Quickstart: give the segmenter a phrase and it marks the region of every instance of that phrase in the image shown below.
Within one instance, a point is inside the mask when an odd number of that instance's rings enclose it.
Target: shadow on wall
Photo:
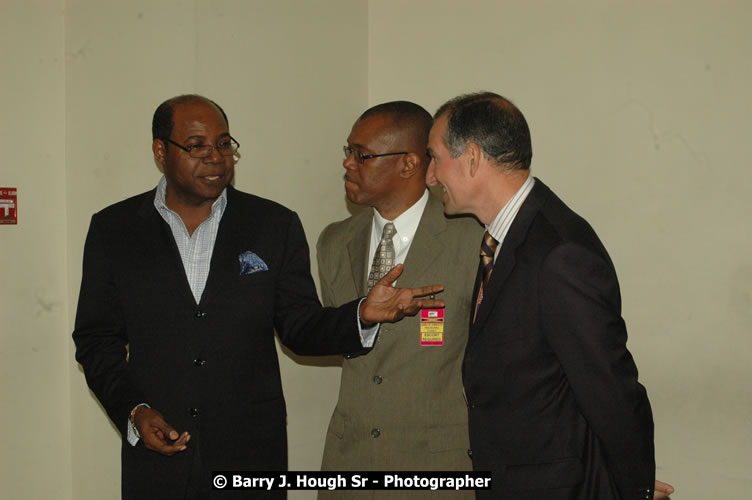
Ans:
[[[323,356],[304,356],[296,354],[281,343],[279,344],[281,349],[285,355],[299,365],[313,367],[342,367],[343,356],[339,355]]]

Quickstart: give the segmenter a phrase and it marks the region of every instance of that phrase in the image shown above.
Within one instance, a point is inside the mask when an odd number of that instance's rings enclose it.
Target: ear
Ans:
[[[160,166],[164,167],[166,160],[166,149],[165,145],[163,141],[159,139],[154,139],[152,145],[152,149],[155,159]]]
[[[476,143],[472,142],[468,142],[466,146],[465,153],[466,161],[469,167],[469,173],[471,177],[475,177],[478,174],[482,157],[482,152],[480,148]]]
[[[413,153],[408,154],[404,155],[401,163],[400,176],[403,178],[409,178],[417,174],[419,170],[420,161],[417,154]]]

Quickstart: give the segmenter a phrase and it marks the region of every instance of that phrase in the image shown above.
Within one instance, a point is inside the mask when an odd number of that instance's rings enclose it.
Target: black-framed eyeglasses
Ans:
[[[236,154],[240,145],[234,138],[229,136],[221,139],[216,146],[208,145],[198,145],[184,146],[168,138],[164,137],[160,138],[162,140],[170,143],[189,153],[192,158],[205,158],[211,155],[215,149],[223,156],[232,156]]]
[[[377,154],[365,154],[347,145],[346,144],[343,148],[346,159],[352,154],[357,162],[360,164],[363,164],[365,160],[380,157],[397,155],[410,154],[407,152],[396,152]]]

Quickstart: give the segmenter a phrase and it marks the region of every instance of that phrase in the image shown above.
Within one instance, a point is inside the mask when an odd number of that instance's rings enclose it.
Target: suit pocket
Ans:
[[[274,285],[274,276],[267,270],[262,271],[244,274],[240,274],[236,277],[239,286],[246,287],[268,287]]]
[[[581,461],[577,458],[569,458],[546,463],[507,465],[504,471],[502,480],[505,489],[515,490],[548,489],[566,488],[575,486],[583,480],[583,467]]]

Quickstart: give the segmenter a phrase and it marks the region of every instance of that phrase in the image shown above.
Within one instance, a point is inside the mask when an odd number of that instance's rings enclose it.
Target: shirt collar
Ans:
[[[373,222],[374,230],[380,237],[387,222],[393,222],[398,236],[412,238],[417,230],[421,218],[429,197],[428,190],[425,190],[421,198],[409,208],[392,221],[389,221],[380,215],[377,210],[373,209]]]
[[[508,201],[500,211],[490,225],[486,225],[486,229],[499,243],[499,249],[509,229],[521,206],[532,189],[535,181],[533,175],[528,175],[527,179],[514,195]]]
[[[160,212],[163,213],[167,211],[174,214],[175,212],[168,208],[166,204],[166,190],[167,182],[165,176],[162,176],[157,186],[155,195],[154,204],[155,208]],[[212,205],[211,216],[218,215],[220,218],[223,214],[227,204],[227,189],[226,187]]]

